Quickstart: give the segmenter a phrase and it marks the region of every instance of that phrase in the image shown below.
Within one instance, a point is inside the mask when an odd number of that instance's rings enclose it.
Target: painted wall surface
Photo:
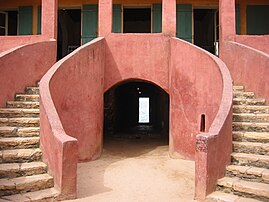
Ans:
[[[264,52],[268,54],[269,54],[269,35],[261,35],[257,36],[249,35],[236,35],[235,38],[235,42],[237,42],[248,46]]]
[[[40,115],[41,127],[40,131],[41,137],[41,146],[45,160],[48,164],[49,170],[53,174],[56,186],[61,190],[60,199],[76,198],[77,160],[91,160],[100,156],[102,148],[103,124],[103,98],[104,50],[104,39],[99,38],[81,47],[54,65],[50,70],[43,78],[40,85],[41,107]]]
[[[33,85],[42,78],[42,77],[55,62],[56,60],[56,41],[51,41],[49,42],[41,42],[35,43],[28,45],[22,46],[0,53],[0,107],[4,107],[7,100],[13,100],[15,93],[24,92],[24,87]]]
[[[106,42],[105,47],[105,91],[114,85],[124,80],[133,79],[138,79],[146,80],[152,82],[163,88],[167,93],[169,88],[169,80],[168,82],[169,74],[169,55],[170,51],[169,42],[169,38],[165,37],[161,34],[112,34],[105,38]]]

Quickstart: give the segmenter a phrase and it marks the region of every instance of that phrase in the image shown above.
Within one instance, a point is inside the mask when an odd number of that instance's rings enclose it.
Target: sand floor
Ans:
[[[162,141],[154,139],[111,139],[104,144],[104,150],[101,158],[95,161],[84,163],[79,163],[78,168],[78,199],[71,201],[104,202],[130,202],[134,201],[159,202],[165,201],[174,202],[186,202],[193,201],[194,193],[194,162],[190,161],[175,159],[171,159],[168,155],[168,145]]]

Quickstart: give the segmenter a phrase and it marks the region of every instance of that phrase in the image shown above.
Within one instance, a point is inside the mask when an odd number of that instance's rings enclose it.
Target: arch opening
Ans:
[[[169,124],[169,95],[157,85],[148,82],[137,80],[132,80],[116,85],[105,92],[104,97],[104,139],[116,138],[129,139],[157,139],[168,142]]]

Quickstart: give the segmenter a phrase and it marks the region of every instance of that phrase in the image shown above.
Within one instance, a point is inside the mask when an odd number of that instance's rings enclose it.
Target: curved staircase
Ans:
[[[0,201],[54,201],[54,200],[58,193],[53,187],[54,186],[53,177],[47,174],[47,165],[42,162],[42,153],[39,147],[39,91],[38,87],[27,87],[24,94],[16,94],[15,101],[8,101],[6,108],[0,108]]]
[[[251,202],[260,201],[269,202],[269,106],[266,106],[264,99],[256,99],[253,92],[245,92],[243,86],[234,86],[233,113],[233,152],[231,155],[231,165],[226,167],[226,176],[218,180],[218,184],[217,191],[208,196],[206,201],[231,202]]]

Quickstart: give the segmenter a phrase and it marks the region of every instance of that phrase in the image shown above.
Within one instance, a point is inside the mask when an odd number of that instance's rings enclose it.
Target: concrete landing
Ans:
[[[72,201],[92,201],[96,202],[105,201],[103,202],[112,201],[122,202],[139,201],[170,201],[182,201],[186,202],[193,201],[194,193],[194,169],[195,165],[193,161],[180,160],[176,159],[171,159],[168,155],[168,143],[155,139],[149,139],[145,138],[137,139],[116,139],[114,138],[104,143],[104,149],[102,157],[98,160],[86,163],[80,163],[78,167],[78,199]]]

